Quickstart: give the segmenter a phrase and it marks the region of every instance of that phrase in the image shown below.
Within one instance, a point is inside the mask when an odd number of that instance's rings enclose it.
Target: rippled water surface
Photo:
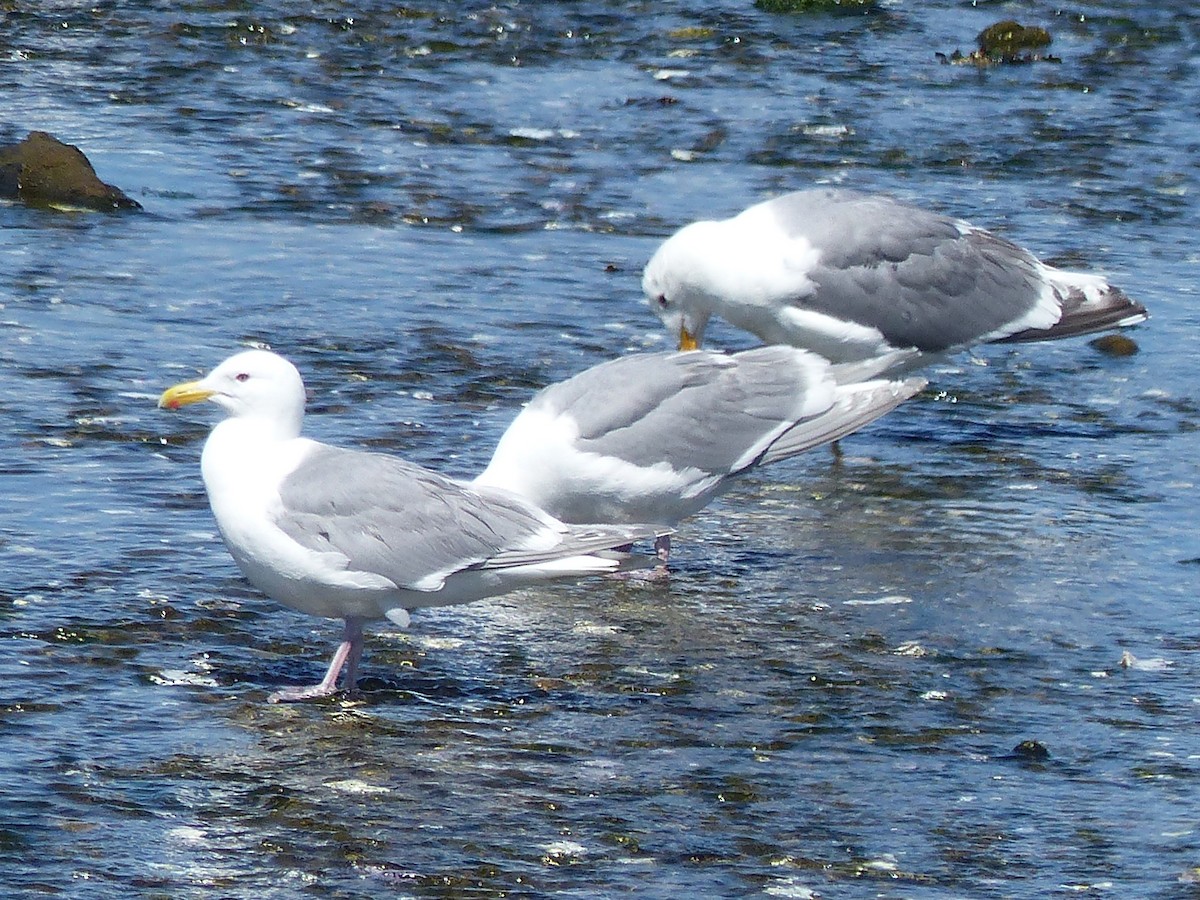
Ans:
[[[744,3],[23,2],[0,4],[0,141],[43,129],[83,148],[102,176],[144,204],[144,213],[109,216],[0,206],[0,890],[5,897],[198,898],[383,897],[1181,897],[1200,893],[1200,663],[1196,352],[1198,15],[1187,4],[886,2],[868,16],[766,14]],[[380,626],[370,634],[361,699],[279,708],[264,702],[269,691],[319,674],[339,628],[277,607],[244,584],[216,535],[199,480],[198,454],[215,409],[169,415],[154,408],[157,393],[252,342],[267,342],[301,366],[310,390],[309,434],[345,445],[386,449],[459,476],[477,472],[513,413],[535,388],[625,351],[664,346],[657,322],[640,303],[639,270],[660,240],[681,224],[818,182],[884,191],[993,227],[1060,265],[1102,270],[1153,311],[1132,357],[1108,357],[1085,341],[984,349],[933,368],[926,394],[847,442],[840,466],[823,451],[760,473],[680,529],[668,583],[584,582],[417,614],[409,631]],[[935,54],[971,49],[979,29],[1008,16],[1051,29],[1057,62],[985,69],[941,64]],[[745,340],[716,329],[716,346]]]

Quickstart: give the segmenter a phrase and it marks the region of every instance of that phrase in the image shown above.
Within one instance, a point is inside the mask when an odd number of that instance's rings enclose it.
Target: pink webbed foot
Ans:
[[[357,681],[357,671],[363,648],[363,624],[361,620],[348,618],[345,622],[345,627],[342,641],[335,652],[325,675],[319,684],[309,686],[285,688],[271,694],[268,698],[269,703],[295,702],[328,697],[338,692],[337,682],[342,669],[346,670],[345,686],[348,692],[353,692]]]
[[[281,689],[269,695],[268,702],[273,703],[283,703],[296,702],[324,698],[337,693],[337,684],[327,684],[323,679],[321,683],[305,687],[293,687]]]
[[[670,535],[659,535],[655,541],[655,552],[656,564],[651,568],[614,573],[607,577],[630,582],[657,582],[669,580],[670,574],[668,566],[671,544]]]

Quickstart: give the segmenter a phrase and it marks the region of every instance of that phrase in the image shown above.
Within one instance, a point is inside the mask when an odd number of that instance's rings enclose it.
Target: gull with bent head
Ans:
[[[895,408],[924,387],[924,379],[890,380],[875,377],[888,361],[833,366],[812,353],[786,346],[769,346],[732,354],[703,351],[631,354],[608,361],[539,391],[504,433],[486,470],[473,481],[472,486],[502,488],[519,494],[566,522],[646,522],[670,526],[701,509],[741,474],[846,436]],[[659,560],[665,565],[670,548],[668,535],[657,541]]]
[[[1061,270],[1040,261],[1029,251],[974,225],[878,195],[830,187],[792,193],[758,204],[727,220],[694,222],[663,242],[644,269],[643,292],[682,350],[701,346],[709,319],[715,315],[767,342],[806,348],[836,363],[904,353],[896,370],[913,369],[936,357],[980,343],[1038,341],[1076,336],[1145,321],[1147,310],[1100,276]]]
[[[382,454],[338,448],[300,437],[306,395],[300,374],[290,362],[269,351],[250,350],[227,359],[203,379],[167,389],[158,404],[169,410],[208,399],[228,413],[213,429],[203,448],[201,469],[210,504],[224,542],[247,580],[273,600],[308,614],[345,620],[344,636],[323,680],[313,687],[284,689],[270,696],[272,703],[332,695],[344,667],[346,689],[354,689],[366,621],[383,617],[406,627],[411,609],[468,602],[545,581],[618,570],[621,557],[604,552],[643,538],[657,538],[663,529],[636,525],[566,525],[521,497],[484,485],[469,487],[417,465]]]

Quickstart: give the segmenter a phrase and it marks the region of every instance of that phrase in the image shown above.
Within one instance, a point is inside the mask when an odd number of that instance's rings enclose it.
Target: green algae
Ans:
[[[775,13],[845,12],[866,12],[876,8],[876,0],[755,0],[755,6],[763,11]]]

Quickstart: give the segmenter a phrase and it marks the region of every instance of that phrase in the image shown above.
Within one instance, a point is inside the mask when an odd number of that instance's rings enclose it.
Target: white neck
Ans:
[[[240,500],[275,493],[282,478],[296,467],[311,445],[310,441],[298,438],[298,423],[281,422],[277,419],[244,416],[228,418],[217,424],[205,444],[201,459],[202,474],[209,497],[226,497],[238,504]],[[213,509],[220,522],[223,513],[214,502]],[[281,459],[287,461],[290,456],[290,463],[280,467]]]

